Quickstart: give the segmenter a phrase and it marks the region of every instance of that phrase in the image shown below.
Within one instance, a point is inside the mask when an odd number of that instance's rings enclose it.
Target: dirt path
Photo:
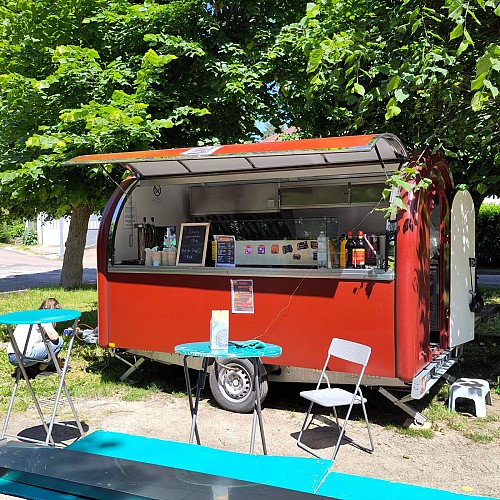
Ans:
[[[372,456],[347,444],[341,447],[334,470],[345,473],[361,475],[431,487],[457,492],[496,497],[500,494],[500,441],[484,444],[473,442],[458,432],[448,428],[435,432],[433,438],[409,437],[375,423],[372,427],[376,449]],[[81,419],[85,422],[89,433],[100,429],[184,442],[188,441],[190,420],[187,397],[174,397],[169,394],[158,394],[147,400],[126,402],[113,397],[91,400],[75,400]],[[233,451],[248,452],[252,416],[231,413],[212,406],[204,399],[200,406],[198,423],[203,445]],[[309,456],[296,446],[296,438],[304,414],[265,406],[263,413],[267,444],[269,455]],[[41,430],[36,426],[37,414],[30,412],[13,415],[10,430],[32,436]],[[309,437],[325,458],[332,452],[320,429],[310,430]],[[494,407],[488,407],[488,425],[500,425],[500,397],[494,393]],[[363,442],[366,438],[364,424],[355,421],[348,432],[351,437]],[[256,443],[256,448],[259,453],[261,449]]]

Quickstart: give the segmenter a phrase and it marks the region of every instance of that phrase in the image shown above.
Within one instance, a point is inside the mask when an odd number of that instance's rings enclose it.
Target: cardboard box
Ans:
[[[229,328],[229,310],[212,310],[212,315],[210,325],[210,347],[212,351],[222,351],[227,352],[228,348]]]

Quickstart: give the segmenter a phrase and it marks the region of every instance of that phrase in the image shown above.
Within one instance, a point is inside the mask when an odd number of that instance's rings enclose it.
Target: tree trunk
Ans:
[[[72,212],[66,243],[60,281],[60,285],[65,289],[74,289],[82,286],[83,275],[83,258],[85,247],[88,224],[92,211],[90,207],[76,207]]]
[[[480,194],[478,191],[471,189],[469,191],[472,197],[474,203],[475,211],[476,218],[477,218],[479,211],[481,205],[484,200],[485,196],[484,194]]]

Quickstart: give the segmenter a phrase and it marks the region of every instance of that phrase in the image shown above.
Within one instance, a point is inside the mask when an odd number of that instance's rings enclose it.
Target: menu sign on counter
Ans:
[[[207,247],[210,223],[182,223],[179,239],[179,245],[176,266],[204,266]]]
[[[233,236],[219,235],[214,236],[216,244],[216,256],[215,263],[216,267],[235,267],[236,263],[235,262],[236,248],[235,237]]]

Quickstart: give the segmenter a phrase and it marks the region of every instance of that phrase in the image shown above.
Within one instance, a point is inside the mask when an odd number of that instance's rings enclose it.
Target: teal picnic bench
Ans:
[[[418,500],[429,498],[436,500],[460,500],[485,498],[423,487],[340,473],[331,470],[332,461],[310,458],[243,454],[196,445],[105,431],[96,431],[63,449],[28,445],[23,443],[9,443],[0,448],[0,492],[35,499],[52,499],[98,498],[107,499],[162,498],[169,499],[192,498],[217,498],[221,493],[231,499],[260,498],[272,499],[319,498],[389,500],[393,499]]]

